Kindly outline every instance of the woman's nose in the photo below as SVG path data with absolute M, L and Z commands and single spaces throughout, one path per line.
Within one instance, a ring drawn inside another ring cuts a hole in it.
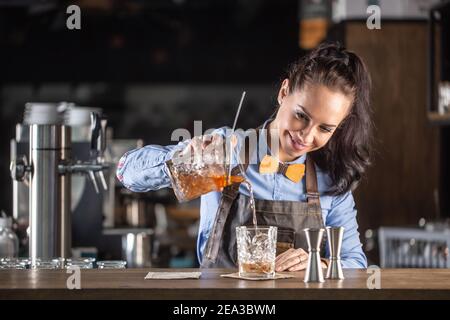
M 302 140 L 306 145 L 311 145 L 314 140 L 314 131 L 312 126 L 307 126 L 300 130 L 300 136 Z

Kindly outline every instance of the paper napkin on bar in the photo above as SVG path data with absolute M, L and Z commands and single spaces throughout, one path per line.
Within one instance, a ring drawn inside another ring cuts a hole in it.
M 149 272 L 145 277 L 145 279 L 199 279 L 201 275 L 201 272 Z
M 283 279 L 294 278 L 295 276 L 291 274 L 280 273 L 276 273 L 274 277 L 275 278 L 255 278 L 245 277 L 239 276 L 239 274 L 237 271 L 236 273 L 226 274 L 221 275 L 221 277 L 233 278 L 237 279 L 252 280 L 270 280 Z

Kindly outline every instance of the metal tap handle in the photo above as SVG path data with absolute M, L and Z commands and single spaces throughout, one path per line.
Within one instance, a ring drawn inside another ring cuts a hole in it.
M 32 170 L 31 166 L 27 165 L 27 160 L 25 156 L 20 156 L 15 159 L 15 160 L 11 161 L 10 168 L 11 178 L 17 181 L 24 181 L 27 175 L 27 173 L 31 172 Z
M 88 176 L 92 183 L 94 187 L 96 193 L 98 194 L 100 193 L 98 185 L 94 172 L 89 170 L 87 173 L 88 173 Z
M 101 120 L 100 140 L 99 156 L 103 159 L 104 155 L 106 148 L 106 135 L 107 119 L 103 118 Z
M 107 185 L 105 177 L 103 171 L 97 171 L 99 172 L 94 173 L 98 176 L 104 191 L 107 191 L 108 189 L 108 185 Z
M 95 160 L 98 156 L 101 148 L 101 143 L 99 143 L 101 132 L 101 122 L 100 117 L 98 113 L 92 112 L 91 115 L 91 155 Z
M 87 175 L 89 179 L 92 183 L 95 189 L 96 193 L 99 193 L 99 189 L 97 179 L 99 179 L 102 185 L 102 187 L 106 192 L 108 189 L 108 187 L 103 171 L 104 170 L 108 169 L 110 165 L 105 163 L 88 162 L 88 163 L 63 164 L 58 165 L 58 171 L 60 174 L 64 174 L 68 173 L 72 174 L 79 173 L 83 173 Z

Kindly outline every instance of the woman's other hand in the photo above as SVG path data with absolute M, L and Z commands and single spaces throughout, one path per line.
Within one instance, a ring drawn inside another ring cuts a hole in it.
M 296 249 L 291 248 L 276 257 L 275 265 L 275 269 L 277 272 L 288 271 L 300 271 L 306 269 L 308 262 L 308 256 L 309 256 L 307 252 L 300 248 Z M 323 261 L 321 261 L 322 268 L 326 268 L 327 264 Z

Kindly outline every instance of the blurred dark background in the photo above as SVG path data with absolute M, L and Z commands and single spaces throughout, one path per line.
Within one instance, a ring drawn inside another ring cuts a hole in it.
M 380 1 L 362 1 L 362 15 L 343 14 L 339 19 L 334 18 L 336 6 L 331 11 L 331 1 L 208 0 L 133 0 L 35 1 L 0 1 L 0 183 L 2 187 L 0 207 L 11 213 L 10 139 L 14 137 L 15 124 L 22 121 L 25 103 L 70 101 L 82 106 L 101 107 L 107 116 L 115 139 L 143 139 L 144 143 L 171 144 L 170 135 L 175 128 L 186 128 L 192 131 L 195 120 L 203 120 L 203 130 L 231 124 L 242 90 L 248 93 L 237 127 L 246 128 L 258 126 L 273 112 L 278 86 L 289 63 L 302 56 L 309 48 L 299 45 L 299 39 L 308 31 L 307 19 L 319 17 L 328 20 L 322 40 L 335 40 L 361 55 L 369 67 L 373 80 L 373 105 L 377 144 L 374 165 L 355 194 L 361 238 L 372 261 L 378 262 L 374 246 L 376 230 L 381 226 L 416 226 L 421 219 L 430 221 L 450 218 L 449 193 L 449 116 L 438 112 L 430 97 L 436 95 L 437 89 L 430 84 L 430 69 L 441 70 L 435 81 L 450 81 L 449 68 L 448 32 L 449 6 L 441 11 L 436 32 L 430 32 L 428 8 L 440 1 L 423 1 L 427 6 L 423 15 L 405 13 L 391 15 L 387 7 L 381 30 L 367 28 L 365 6 Z M 67 6 L 77 4 L 81 9 L 81 30 L 67 30 Z M 434 38 L 439 51 L 430 59 L 430 38 Z M 353 1 L 348 1 L 346 9 L 350 12 Z M 332 1 L 338 6 L 346 1 Z
M 248 98 L 239 124 L 242 128 L 258 125 L 272 110 L 273 94 L 287 64 L 297 58 L 301 52 L 297 44 L 297 3 L 292 1 L 209 1 L 203 0 L 179 1 L 70 1 L 66 2 L 46 1 L 20 1 L 0 2 L 1 136 L 1 184 L 6 187 L 1 196 L 1 207 L 11 210 L 10 193 L 7 188 L 9 177 L 9 139 L 13 137 L 15 124 L 22 120 L 24 103 L 28 101 L 41 102 L 70 101 L 78 104 L 103 108 L 114 131 L 114 138 L 142 138 L 146 142 L 170 144 L 170 132 L 179 127 L 191 129 L 195 120 L 202 120 L 204 129 L 231 124 L 234 110 L 244 89 L 248 91 Z M 77 2 L 82 10 L 81 30 L 68 30 L 66 26 L 66 7 Z

